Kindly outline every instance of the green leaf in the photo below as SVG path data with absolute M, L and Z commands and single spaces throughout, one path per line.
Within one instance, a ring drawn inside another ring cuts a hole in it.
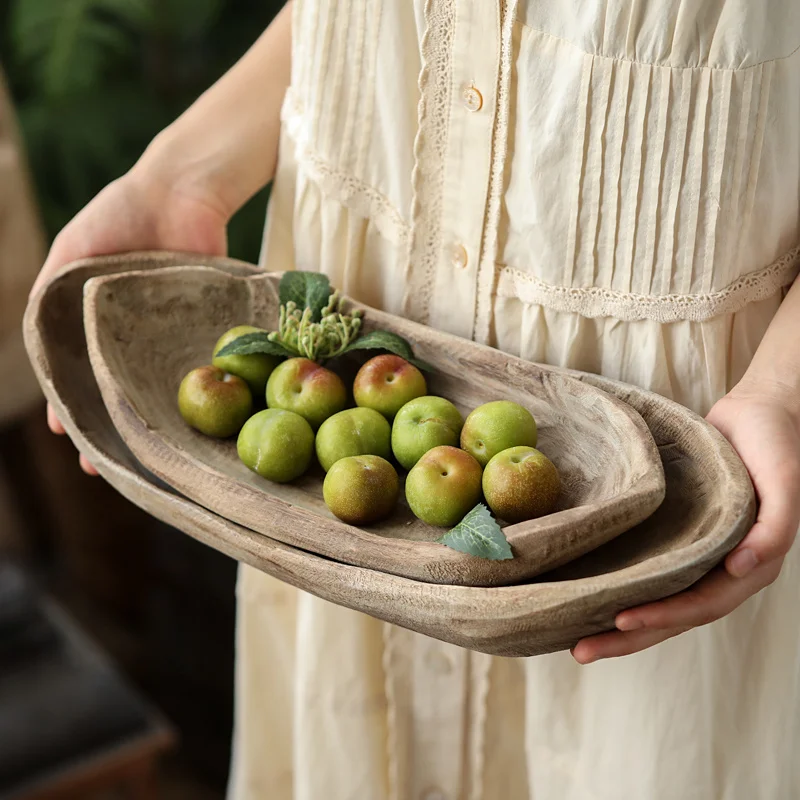
M 158 28 L 162 34 L 185 40 L 211 31 L 218 23 L 225 4 L 225 0 L 159 0 L 157 24 Z
M 31 72 L 37 87 L 48 99 L 63 98 L 77 91 L 86 91 L 97 87 L 115 64 L 131 56 L 136 34 L 145 32 L 153 18 L 155 0 L 37 0 L 17 0 L 12 7 L 11 24 L 16 59 Z
M 356 350 L 385 350 L 401 357 L 423 370 L 432 371 L 432 367 L 423 361 L 415 359 L 411 345 L 402 337 L 392 332 L 381 330 L 376 330 L 360 336 L 347 347 L 344 352 L 348 352 Z
M 439 542 L 458 551 L 491 560 L 506 560 L 514 558 L 512 551 L 503 531 L 494 519 L 486 506 L 478 503 L 464 518 L 461 522 L 441 538 Z
M 278 342 L 270 341 L 268 332 L 255 332 L 238 337 L 229 343 L 217 353 L 215 357 L 222 357 L 232 355 L 239 355 L 262 354 L 289 357 L 296 357 L 297 353 L 293 352 Z
M 289 302 L 293 302 L 302 310 L 310 308 L 313 314 L 312 321 L 319 322 L 321 317 L 321 312 L 326 306 L 333 291 L 327 276 L 320 273 L 297 271 L 291 271 L 285 273 L 281 280 L 279 290 L 280 304 L 285 305 Z
M 412 358 L 411 359 L 407 359 L 408 361 L 422 371 L 429 372 L 434 372 L 434 367 L 428 363 L 420 359 Z

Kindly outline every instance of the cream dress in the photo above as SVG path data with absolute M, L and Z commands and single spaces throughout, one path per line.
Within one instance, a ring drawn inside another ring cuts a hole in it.
M 285 102 L 279 168 L 266 232 L 264 262 L 269 269 L 322 269 L 338 288 L 368 303 L 536 361 L 592 371 L 653 389 L 703 413 L 740 378 L 797 270 L 800 239 L 800 6 L 799 0 L 576 0 L 565 2 L 538 0 L 295 0 L 293 82 Z M 800 797 L 800 553 L 794 548 L 778 581 L 727 618 L 634 656 L 581 668 L 565 653 L 516 661 L 471 653 L 336 607 L 245 567 L 241 571 L 235 751 L 231 795 L 238 800 L 791 800 Z

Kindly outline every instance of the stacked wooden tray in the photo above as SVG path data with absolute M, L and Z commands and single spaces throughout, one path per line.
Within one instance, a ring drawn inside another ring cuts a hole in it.
M 278 277 L 241 262 L 185 254 L 145 253 L 92 260 L 69 266 L 30 302 L 25 321 L 26 345 L 40 383 L 77 446 L 120 492 L 150 513 L 235 558 L 326 599 L 435 637 L 477 650 L 511 656 L 525 656 L 567 648 L 584 636 L 611 628 L 617 611 L 675 593 L 693 584 L 735 546 L 752 524 L 756 504 L 746 470 L 723 437 L 695 414 L 657 395 L 594 376 L 538 366 L 372 309 L 365 309 L 366 325 L 393 330 L 413 343 L 418 356 L 432 364 L 431 392 L 446 395 L 464 411 L 490 399 L 512 399 L 529 407 L 540 424 L 541 446 L 558 465 L 566 489 L 555 514 L 504 529 L 516 558 L 492 562 L 454 551 L 432 541 L 442 533 L 415 520 L 406 507 L 378 526 L 360 530 L 334 519 L 321 500 L 321 474 L 312 473 L 289 487 L 271 484 L 248 472 L 236 458 L 235 443 L 207 440 L 183 424 L 175 403 L 178 382 L 188 369 L 208 362 L 215 339 L 227 328 L 244 323 L 276 327 Z

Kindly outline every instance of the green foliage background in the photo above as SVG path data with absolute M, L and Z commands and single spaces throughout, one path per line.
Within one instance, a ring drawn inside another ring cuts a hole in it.
M 10 85 L 25 138 L 43 217 L 51 237 L 107 183 L 127 171 L 155 134 L 176 117 L 239 58 L 267 26 L 283 0 L 0 0 L 0 60 Z M 250 260 L 257 259 L 267 198 L 266 190 L 250 202 L 232 221 L 229 233 L 231 255 Z

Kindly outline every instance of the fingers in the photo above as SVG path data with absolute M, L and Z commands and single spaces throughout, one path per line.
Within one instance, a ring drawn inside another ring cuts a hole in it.
M 758 517 L 755 525 L 736 549 L 726 558 L 725 565 L 729 574 L 735 578 L 743 578 L 760 565 L 784 557 L 788 552 L 795 538 L 800 520 L 800 466 L 794 462 L 782 465 L 777 465 L 772 475 L 757 482 L 763 485 L 763 491 L 757 483 L 760 502 Z
M 94 468 L 92 464 L 81 454 L 79 458 L 80 467 L 86 474 L 94 477 L 99 475 L 98 471 Z
M 47 408 L 47 420 L 48 426 L 53 433 L 60 435 L 65 434 L 65 429 L 58 419 L 52 406 L 48 403 Z M 96 476 L 99 474 L 92 464 L 81 454 L 79 457 L 79 463 L 81 468 L 87 475 Z
M 47 409 L 47 423 L 49 428 L 54 434 L 61 435 L 65 434 L 65 429 L 57 417 L 53 408 L 48 402 Z
M 36 279 L 29 293 L 29 298 L 33 297 L 43 286 L 58 270 L 62 266 L 72 260 L 79 257 L 78 251 L 74 251 L 64 239 L 63 235 L 59 234 L 54 240 L 45 262 Z
M 637 653 L 687 631 L 690 627 L 677 627 L 672 629 L 658 630 L 645 630 L 630 632 L 615 631 L 588 637 L 580 641 L 571 651 L 574 659 L 580 664 L 586 665 L 602 659 L 620 657 Z
M 614 621 L 620 631 L 668 630 L 673 628 L 696 627 L 711 623 L 730 613 L 752 595 L 771 583 L 779 573 L 782 563 L 780 559 L 764 565 L 750 573 L 747 578 L 735 578 L 721 567 L 714 570 L 689 589 L 664 600 L 621 612 Z

